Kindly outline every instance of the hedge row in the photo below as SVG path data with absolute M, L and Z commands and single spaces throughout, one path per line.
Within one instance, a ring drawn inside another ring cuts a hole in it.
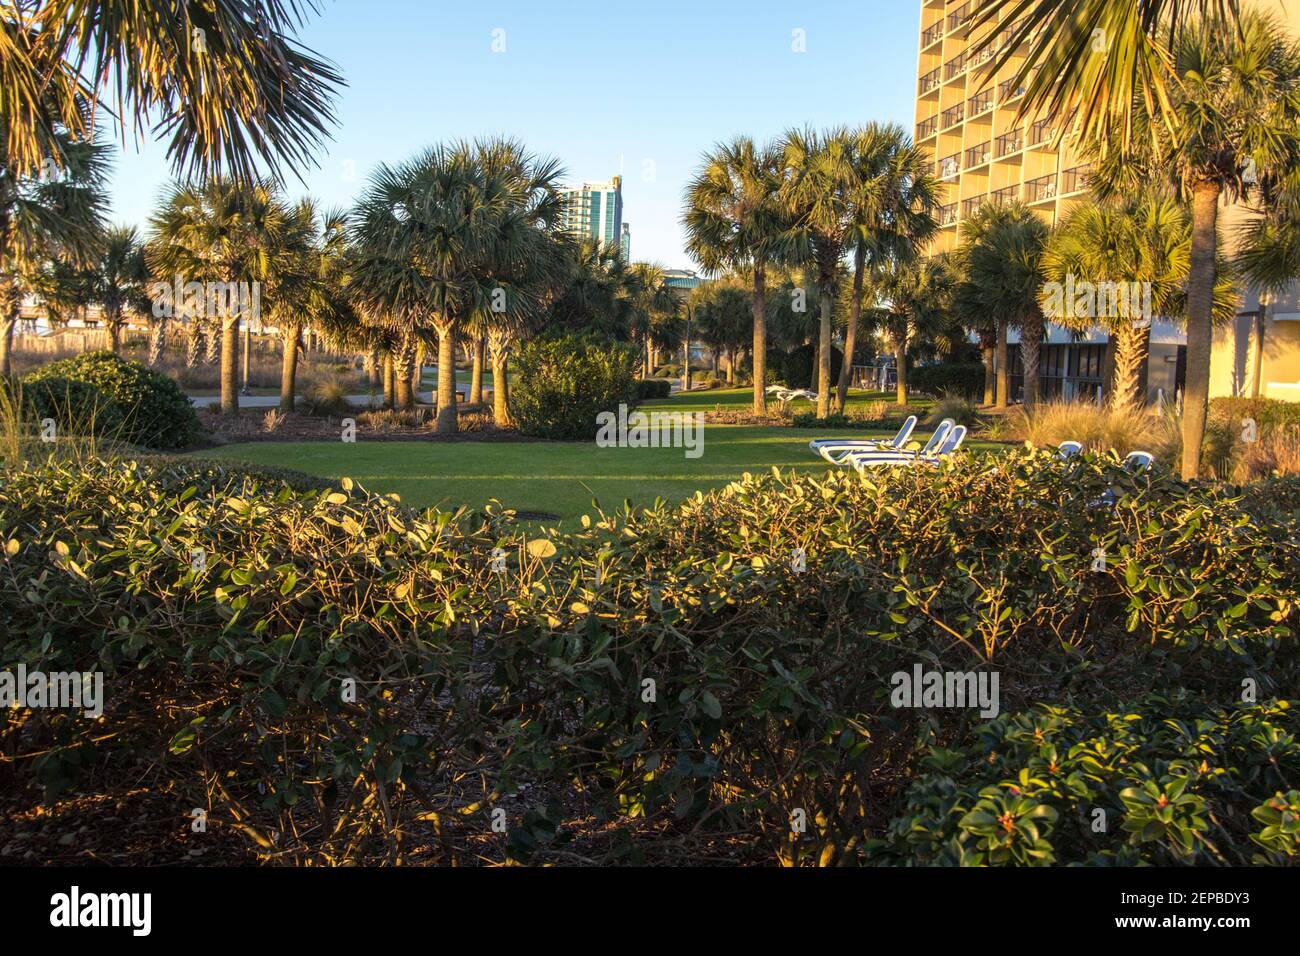
M 906 786 L 944 747 L 976 755 L 983 723 L 973 712 L 894 708 L 890 676 L 916 667 L 1000 674 L 1001 710 L 1011 720 L 1044 703 L 1093 715 L 1177 686 L 1212 720 L 1224 720 L 1250 678 L 1262 704 L 1294 690 L 1300 571 L 1295 481 L 1248 499 L 1123 471 L 1113 458 L 1056 459 L 1025 451 L 870 479 L 851 473 L 749 477 L 676 506 L 601 517 L 568 534 L 521 535 L 506 514 L 418 514 L 349 485 L 315 493 L 170 463 L 53 463 L 4 476 L 0 507 L 0 612 L 8 624 L 0 665 L 108 671 L 109 707 L 98 724 L 38 710 L 19 725 L 7 773 L 54 790 L 102 786 L 147 767 L 221 826 L 238 827 L 275 859 L 394 860 L 414 827 L 433 827 L 445 852 L 487 829 L 490 808 L 510 804 L 511 852 L 527 858 L 589 826 L 620 837 L 600 852 L 634 855 L 666 831 L 685 841 L 738 833 L 758 859 L 858 863 L 905 851 L 887 836 L 918 809 Z M 1272 775 L 1243 776 L 1238 808 L 1274 798 Z M 1147 779 L 1121 766 L 1106 784 L 1106 795 Z M 1138 843 L 1130 853 L 1164 862 L 1168 847 Z M 936 821 L 938 845 L 962 822 Z M 1291 737 L 1270 745 L 1296 757 Z M 796 810 L 809 829 L 791 833 Z M 917 847 L 917 862 L 941 851 Z

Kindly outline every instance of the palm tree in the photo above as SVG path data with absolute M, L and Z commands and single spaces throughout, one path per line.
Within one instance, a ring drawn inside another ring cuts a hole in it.
M 1020 56 L 1015 82 L 1026 89 L 1019 115 L 1065 116 L 1078 109 L 1080 129 L 1087 138 L 1119 130 L 1122 150 L 1141 142 L 1130 120 L 1136 104 L 1170 126 L 1178 122 L 1174 102 L 1178 81 L 1169 71 L 1169 52 L 1161 37 L 1177 33 L 1189 20 L 1214 15 L 1228 31 L 1239 17 L 1240 0 L 984 0 L 974 11 L 971 24 L 973 32 L 1001 21 L 1010 26 L 994 60 L 993 74 Z M 977 53 L 993 47 L 1001 33 L 991 29 L 971 48 Z
M 1007 330 L 1014 325 L 1019 329 L 1024 382 L 1024 403 L 1027 409 L 1037 402 L 1039 357 L 1045 327 L 1040 297 L 1044 280 L 1044 255 L 1050 231 L 1046 223 L 1019 201 L 1000 206 L 988 204 L 963 225 L 963 235 L 967 244 L 960 259 L 964 268 L 963 282 L 955 298 L 963 310 L 995 316 L 999 329 L 997 343 L 999 372 L 995 406 L 1006 408 L 1010 399 L 1009 365 L 1007 353 Z
M 145 259 L 144 248 L 134 227 L 116 226 L 107 231 L 102 249 L 90 272 L 90 297 L 103 307 L 111 350 L 116 354 L 121 352 L 121 333 L 127 310 L 143 315 L 150 311 L 149 289 L 151 274 Z
M 709 348 L 714 358 L 714 371 L 717 371 L 719 357 L 725 352 L 728 359 L 727 381 L 734 384 L 738 357 L 752 329 L 752 317 L 749 311 L 749 298 L 745 289 L 737 282 L 724 279 L 699 286 L 690 293 L 690 298 L 695 320 L 695 337 Z
M 489 140 L 472 145 L 435 146 L 395 169 L 383 166 L 373 177 L 355 213 L 354 239 L 364 251 L 358 266 L 358 283 L 370 305 L 400 320 L 408 332 L 407 355 L 422 331 L 436 330 L 438 347 L 438 434 L 457 431 L 455 372 L 456 336 L 491 315 L 502 327 L 537 308 L 542 290 L 553 271 L 548 232 L 558 220 L 560 205 L 557 183 L 562 170 L 554 160 L 537 160 L 512 140 Z M 505 368 L 495 390 L 505 396 Z M 409 380 L 411 369 L 404 357 L 402 371 Z
M 95 115 L 112 114 L 123 133 L 153 127 L 168 136 L 168 153 L 178 173 L 211 174 L 223 169 L 248 182 L 260 162 L 278 175 L 282 161 L 296 167 L 308 161 L 334 121 L 332 99 L 343 80 L 334 68 L 297 42 L 294 36 L 315 0 L 211 0 L 203 4 L 178 4 L 171 0 L 23 0 L 0 8 L 0 87 L 4 92 L 2 149 L 22 176 L 37 175 L 66 132 L 72 139 L 91 140 Z M 102 95 L 111 103 L 94 109 Z
M 845 334 L 844 355 L 833 410 L 842 414 L 846 401 L 868 275 L 878 276 L 886 259 L 909 263 L 917 256 L 919 247 L 934 235 L 938 227 L 934 214 L 938 204 L 938 180 L 933 174 L 933 164 L 927 151 L 915 146 L 904 129 L 896 124 L 883 125 L 872 123 L 853 132 L 850 196 L 855 213 L 852 238 L 853 256 L 853 282 L 848 321 Z
M 954 276 L 950 263 L 942 256 L 896 263 L 883 275 L 880 287 L 882 304 L 875 308 L 873 317 L 894 354 L 897 368 L 896 399 L 898 405 L 907 405 L 908 352 L 920 340 L 928 339 L 943 329 L 950 313 L 950 301 L 954 286 Z
M 277 221 L 275 231 L 266 237 L 265 301 L 269 318 L 279 331 L 282 344 L 282 365 L 280 395 L 280 412 L 293 413 L 295 405 L 297 363 L 303 330 L 309 327 L 317 328 L 334 342 L 351 341 L 348 334 L 357 321 L 347 302 L 346 247 L 346 215 L 337 210 L 320 213 L 313 199 L 303 199 L 288 210 L 287 214 Z
M 602 245 L 594 240 L 557 237 L 554 241 L 561 268 L 547 310 L 547 328 L 589 331 L 620 341 L 632 338 L 636 299 L 634 270 L 630 269 L 617 244 Z
M 53 262 L 63 269 L 88 268 L 102 245 L 104 229 L 103 215 L 107 205 L 105 182 L 108 166 L 106 148 L 95 141 L 79 141 L 65 130 L 57 129 L 44 142 L 48 148 L 40 174 L 30 174 L 6 145 L 10 139 L 0 134 L 0 375 L 10 375 L 13 337 L 24 293 L 32 291 L 41 271 Z M 7 133 L 12 121 L 0 115 L 0 132 Z
M 657 263 L 639 262 L 632 265 L 625 293 L 629 307 L 631 328 L 634 336 L 642 342 L 643 364 L 643 377 L 648 378 L 653 375 L 653 355 L 655 343 L 655 333 L 663 323 L 664 319 L 676 315 L 678 308 L 678 300 L 668 286 L 663 267 Z
M 232 179 L 216 178 L 199 185 L 176 185 L 150 220 L 150 266 L 158 275 L 176 276 L 188 283 L 221 282 L 229 289 L 237 287 L 247 290 L 266 280 L 271 249 L 290 212 L 271 182 L 244 184 Z M 207 303 L 216 314 L 205 316 L 219 328 L 221 337 L 221 410 L 224 415 L 238 415 L 239 334 L 241 321 L 251 321 L 255 316 L 246 315 L 248 302 L 223 295 Z M 200 320 L 194 315 L 191 324 Z
M 855 241 L 860 206 L 864 204 L 857 187 L 853 136 L 845 129 L 837 128 L 824 133 L 809 130 L 788 132 L 783 143 L 783 181 L 780 193 L 794 219 L 795 248 L 816 266 L 820 305 L 817 389 L 817 415 L 823 419 L 831 413 L 832 334 L 834 321 L 835 284 L 844 255 Z
M 700 168 L 686 189 L 686 208 L 682 220 L 687 236 L 687 251 L 710 275 L 725 270 L 746 271 L 752 276 L 753 368 L 753 410 L 756 415 L 766 415 L 766 279 L 768 266 L 781 261 L 788 242 L 790 218 L 780 199 L 780 152 L 773 146 L 758 147 L 749 137 L 739 137 L 728 143 L 720 144 L 704 157 Z
M 1258 398 L 1262 392 L 1263 363 L 1269 312 L 1273 299 L 1285 295 L 1300 276 L 1300 200 L 1293 194 L 1260 197 L 1263 214 L 1253 217 L 1243 224 L 1236 266 L 1258 292 L 1260 307 L 1255 313 L 1253 339 L 1252 397 Z
M 1188 281 L 1187 367 L 1184 397 L 1182 477 L 1188 481 L 1198 476 L 1208 408 L 1210 358 L 1218 256 L 1217 219 L 1220 200 L 1235 201 L 1278 188 L 1300 165 L 1300 46 L 1272 17 L 1243 13 L 1236 30 L 1216 16 L 1190 22 L 1168 41 L 1174 84 L 1167 109 L 1157 110 L 1147 97 L 1136 97 L 1132 110 L 1133 146 L 1130 150 L 1107 149 L 1105 141 L 1096 138 L 1086 145 L 1095 158 L 1094 189 L 1101 197 L 1132 191 L 1144 183 L 1166 181 L 1191 203 L 1192 235 Z

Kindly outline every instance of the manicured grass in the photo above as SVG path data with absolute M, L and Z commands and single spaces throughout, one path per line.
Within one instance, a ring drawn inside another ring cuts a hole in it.
M 399 494 L 405 503 L 418 507 L 480 507 L 493 497 L 515 510 L 556 514 L 567 522 L 592 511 L 593 498 L 606 510 L 617 508 L 626 498 L 643 507 L 659 498 L 678 502 L 701 490 L 720 487 L 748 472 L 761 473 L 776 467 L 821 472 L 832 466 L 813 456 L 806 445 L 819 432 L 788 427 L 706 425 L 701 457 L 687 459 L 682 448 L 599 448 L 593 443 L 547 442 L 420 443 L 404 442 L 253 443 L 232 445 L 205 454 L 291 468 L 331 478 L 350 477 L 372 491 Z M 694 394 L 654 404 L 677 409 L 699 406 Z M 886 432 L 842 430 L 835 437 L 884 437 Z M 977 452 L 999 447 L 976 441 L 966 446 Z M 714 403 L 729 392 L 708 392 Z

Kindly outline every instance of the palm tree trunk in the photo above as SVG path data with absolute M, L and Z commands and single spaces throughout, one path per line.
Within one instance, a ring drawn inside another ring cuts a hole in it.
M 766 320 L 766 279 L 764 266 L 760 264 L 755 266 L 752 305 L 753 329 L 753 410 L 755 415 L 766 415 L 766 343 L 767 339 Z
M 211 365 L 219 363 L 223 341 L 222 323 L 218 322 L 212 324 L 204 330 L 206 351 L 204 358 L 205 364 Z
M 1267 294 L 1260 296 L 1259 308 L 1256 314 L 1254 324 L 1254 349 L 1252 379 L 1252 398 L 1258 398 L 1262 395 L 1263 377 L 1263 358 L 1267 325 L 1271 303 Z
M 1221 187 L 1216 183 L 1205 181 L 1196 184 L 1193 190 L 1192 215 L 1193 221 L 1187 293 L 1187 356 L 1182 425 L 1182 448 L 1181 478 L 1188 481 L 1198 478 L 1207 416 L 1211 349 L 1213 292 L 1216 281 L 1217 217 Z
M 148 363 L 151 368 L 159 368 L 162 363 L 166 342 L 167 318 L 158 318 L 150 329 Z
M 394 398 L 397 408 L 401 410 L 413 410 L 415 403 L 414 394 L 411 387 L 412 369 L 414 362 L 415 345 L 413 333 L 403 333 L 394 367 Z
M 1024 377 L 1024 392 L 1023 403 L 1026 410 L 1032 409 L 1039 401 L 1039 367 L 1043 326 L 1041 318 L 1029 318 L 1022 325 L 1020 344 Z
M 999 318 L 997 325 L 997 338 L 995 358 L 996 368 L 996 393 L 994 407 L 1001 409 L 1009 408 L 1010 387 L 1008 325 L 1005 319 Z
M 0 376 L 9 376 L 11 372 L 11 357 L 14 332 L 16 326 L 17 310 L 7 311 L 0 319 Z
M 820 283 L 820 313 L 818 355 L 817 400 L 817 417 L 823 419 L 829 417 L 831 406 L 831 369 L 833 285 L 831 281 L 827 280 Z
M 501 428 L 509 427 L 509 417 L 507 379 L 507 358 L 504 347 L 498 348 L 494 347 L 491 351 L 490 356 L 493 379 L 493 417 L 496 427 Z
M 415 354 L 411 376 L 411 385 L 414 399 L 418 404 L 419 398 L 419 391 L 422 380 L 422 372 L 426 357 L 426 347 L 424 341 L 419 341 L 416 347 Z
M 121 355 L 122 314 L 120 307 L 112 307 L 106 311 L 105 322 L 108 333 L 111 352 L 115 355 Z
M 284 414 L 292 413 L 295 409 L 296 375 L 301 324 L 296 322 L 286 322 L 282 332 L 282 370 L 279 405 L 280 412 Z
M 383 393 L 383 408 L 392 409 L 396 408 L 395 383 L 395 364 L 393 352 L 390 348 L 383 351 L 381 372 Z
M 897 369 L 896 382 L 896 403 L 901 406 L 906 405 L 908 392 L 907 385 L 907 356 L 908 338 L 905 329 L 895 344 L 895 357 Z
M 865 251 L 860 247 L 855 253 L 855 266 L 852 297 L 845 339 L 843 360 L 838 385 L 835 403 L 835 412 L 842 414 L 845 408 L 852 373 L 853 357 L 856 345 L 856 338 L 861 312 L 865 266 Z
M 982 362 L 985 370 L 985 376 L 983 400 L 983 406 L 993 406 L 995 399 L 996 380 L 995 363 L 995 355 L 996 349 L 994 345 L 988 345 L 981 349 Z
M 17 282 L 11 279 L 0 290 L 0 376 L 9 376 L 12 372 L 12 349 L 14 333 L 21 307 L 22 294 L 18 287 Z
M 1139 393 L 1142 369 L 1147 360 L 1149 348 L 1150 326 L 1144 322 L 1124 322 L 1113 335 L 1115 345 L 1110 400 L 1109 405 L 1116 410 L 1136 409 L 1146 405 Z
M 473 353 L 471 367 L 471 378 L 469 400 L 470 404 L 481 404 L 483 400 L 483 376 L 485 361 L 486 344 L 483 335 L 476 335 L 473 344 Z
M 445 322 L 437 325 L 438 343 L 437 413 L 435 432 L 442 435 L 454 435 L 458 432 L 455 356 L 455 328 L 453 324 Z
M 734 347 L 728 350 L 728 357 L 727 380 L 728 385 L 734 386 L 735 382 L 735 376 L 737 360 L 737 349 Z
M 205 349 L 204 332 L 202 326 L 191 318 L 187 330 L 186 367 L 191 369 L 197 366 Z
M 237 416 L 239 411 L 238 396 L 239 321 L 237 317 L 231 317 L 222 321 L 220 374 L 221 384 L 221 411 L 223 415 Z

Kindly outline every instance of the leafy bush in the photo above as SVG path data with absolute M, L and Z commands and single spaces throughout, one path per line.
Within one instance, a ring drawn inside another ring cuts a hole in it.
M 1210 417 L 1227 423 L 1234 433 L 1240 433 L 1244 420 L 1251 419 L 1257 423 L 1259 434 L 1267 434 L 1273 431 L 1293 427 L 1300 427 L 1300 403 L 1264 398 L 1218 397 L 1210 401 Z
M 124 361 L 109 351 L 87 353 L 45 365 L 24 377 L 24 386 L 29 388 L 50 381 L 75 381 L 96 390 L 120 409 L 120 421 L 113 421 L 113 430 L 108 436 L 127 443 L 161 449 L 183 448 L 193 444 L 203 434 L 198 418 L 189 399 L 176 383 L 138 363 Z M 96 423 L 85 427 L 101 427 Z
M 983 397 L 985 382 L 985 369 L 982 363 L 939 363 L 941 364 L 917 366 L 908 371 L 908 386 L 913 390 L 936 396 L 948 394 L 978 401 Z
M 925 772 L 910 788 L 904 812 L 890 824 L 887 838 L 874 847 L 878 862 L 921 865 L 1180 864 L 1300 864 L 1300 794 L 1291 787 L 1300 774 L 1300 706 L 1290 703 L 1214 705 L 1184 691 L 1168 696 L 1149 696 L 1135 705 L 1107 713 L 1086 713 L 1072 707 L 1039 706 L 1020 714 L 1003 716 L 979 728 L 971 745 L 952 750 L 933 748 L 921 762 Z
M 46 377 L 24 383 L 4 383 L 12 395 L 21 394 L 21 415 L 26 425 L 37 428 L 43 420 L 49 419 L 55 422 L 58 435 L 97 436 L 111 439 L 117 437 L 123 428 L 123 413 L 120 407 L 93 385 L 76 379 Z
M 1002 712 L 1011 720 L 1042 704 L 1100 716 L 1176 685 L 1206 704 L 1240 699 L 1243 675 L 1255 679 L 1261 703 L 1300 679 L 1300 555 L 1292 543 L 1300 531 L 1300 481 L 1278 479 L 1256 498 L 1183 485 L 1162 473 L 1131 475 L 1106 455 L 1058 461 L 1050 453 L 1018 450 L 1004 456 L 866 478 L 850 472 L 751 476 L 677 506 L 603 516 L 570 533 L 519 534 L 504 515 L 415 513 L 354 488 L 304 493 L 203 467 L 87 461 L 80 468 L 54 463 L 6 473 L 0 503 L 0 613 L 9 625 L 0 643 L 0 666 L 108 671 L 109 708 L 95 724 L 48 710 L 25 712 L 8 747 L 18 782 L 58 788 L 137 779 L 142 765 L 189 806 L 210 806 L 210 820 L 235 826 L 274 860 L 393 860 L 420 831 L 443 853 L 484 828 L 483 807 L 517 793 L 510 854 L 546 858 L 553 843 L 596 821 L 587 854 L 630 861 L 662 835 L 675 835 L 674 851 L 740 831 L 755 859 L 860 863 L 900 849 L 867 844 L 916 804 L 905 788 L 946 748 L 977 758 L 987 741 L 967 713 L 892 708 L 889 675 L 913 667 L 1000 672 Z M 1295 730 L 1266 703 L 1247 746 L 1232 806 L 1256 813 L 1259 852 L 1274 852 L 1281 824 L 1264 750 L 1294 782 Z M 1154 706 L 1135 751 L 1162 788 L 1182 743 L 1162 738 Z M 1241 819 L 1210 835 L 1227 859 L 1245 858 Z M 1131 860 L 1169 861 L 1169 841 L 1149 840 L 1126 849 Z M 1107 796 L 1147 781 L 1129 768 L 1092 786 Z M 1023 748 L 988 775 L 994 784 L 1033 756 Z M 805 809 L 809 832 L 791 835 L 791 808 Z M 1120 811 L 1143 821 L 1140 796 Z
M 521 433 L 539 437 L 566 440 L 593 439 L 598 431 L 597 414 L 607 411 L 617 411 L 619 404 L 635 405 L 637 400 L 636 372 L 639 358 L 635 347 L 591 337 L 569 335 L 538 338 L 525 342 L 513 358 L 517 378 L 511 381 L 511 412 Z
M 636 382 L 636 401 L 641 402 L 668 398 L 671 394 L 672 383 L 665 379 L 643 379 Z
M 815 346 L 806 344 L 787 352 L 775 350 L 769 352 L 769 368 L 778 372 L 781 382 L 791 388 L 816 390 L 818 386 L 818 354 Z M 831 380 L 833 384 L 838 381 L 843 361 L 843 353 L 832 345 L 831 354 Z

